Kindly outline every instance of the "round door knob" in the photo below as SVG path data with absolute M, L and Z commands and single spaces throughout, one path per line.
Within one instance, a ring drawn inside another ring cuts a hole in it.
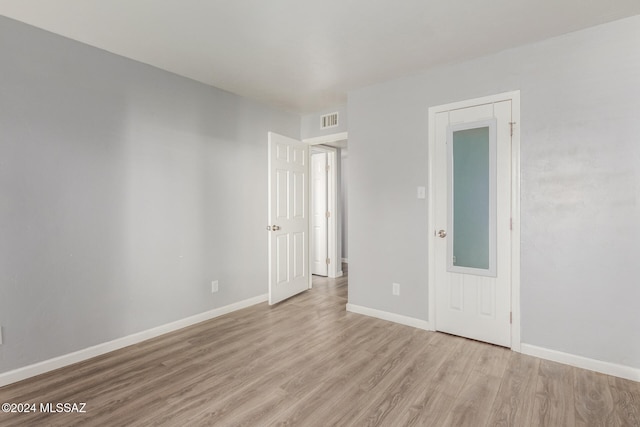
M 447 234 L 445 230 L 439 230 L 437 234 L 438 234 L 438 237 L 443 238 L 445 238 Z

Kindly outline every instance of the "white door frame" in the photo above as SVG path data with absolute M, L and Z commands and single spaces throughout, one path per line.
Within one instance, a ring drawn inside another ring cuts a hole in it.
M 329 202 L 330 198 L 329 189 L 330 182 L 329 173 L 329 153 L 322 149 L 312 145 L 309 151 L 310 161 L 310 190 L 309 194 L 310 200 L 310 234 L 309 232 L 311 274 L 317 274 L 321 276 L 329 276 L 329 268 L 331 264 L 326 262 L 329 257 L 329 240 L 331 236 L 329 232 L 329 221 L 335 213 L 330 210 Z M 323 224 L 324 242 L 321 246 L 324 246 L 323 256 L 323 260 L 316 260 L 317 256 L 316 251 L 318 244 L 316 240 L 316 219 L 319 214 L 322 217 L 319 221 Z M 315 163 L 316 156 L 323 156 L 323 163 L 322 172 L 316 169 Z M 317 203 L 319 195 L 323 197 L 322 208 L 322 212 L 317 212 L 316 201 Z M 316 182 L 317 178 L 323 180 L 324 186 L 322 190 L 318 188 Z M 326 215 L 327 211 L 332 213 L 328 218 Z
M 340 238 L 337 221 L 339 217 L 337 195 L 338 197 L 337 162 L 337 149 L 332 147 L 319 144 L 330 144 L 347 139 L 347 133 L 343 132 L 314 138 L 305 139 L 302 141 L 313 146 L 313 150 L 326 152 L 329 166 L 328 181 L 328 210 L 331 213 L 328 220 L 328 256 L 331 260 L 328 269 L 328 278 L 334 278 L 343 276 L 342 265 L 342 259 L 338 255 L 338 246 Z
M 434 162 L 435 156 L 435 118 L 437 113 L 503 101 L 511 100 L 513 129 L 511 148 L 511 215 L 512 221 L 511 244 L 511 310 L 512 314 L 511 333 L 511 350 L 521 352 L 520 281 L 520 126 L 520 91 L 512 91 L 495 95 L 441 105 L 429 108 L 428 115 L 429 162 L 428 166 L 429 180 L 429 215 L 428 222 L 429 238 L 428 242 L 429 260 L 429 284 L 428 288 L 429 306 L 429 324 L 432 330 L 436 330 L 436 315 L 435 250 L 435 236 L 431 233 L 435 231 L 435 208 L 433 194 L 433 188 L 435 168 Z

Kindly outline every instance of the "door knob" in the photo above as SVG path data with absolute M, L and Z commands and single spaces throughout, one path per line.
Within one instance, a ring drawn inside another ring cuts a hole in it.
M 274 231 L 276 231 L 280 230 L 281 227 L 276 225 L 274 225 L 270 228 Z
M 439 230 L 437 234 L 439 238 L 445 238 L 447 234 L 445 230 Z

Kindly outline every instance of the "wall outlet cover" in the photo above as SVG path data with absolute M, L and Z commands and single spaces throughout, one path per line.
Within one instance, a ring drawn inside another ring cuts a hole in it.
M 392 294 L 398 296 L 400 293 L 400 284 L 396 283 L 393 283 L 392 286 Z

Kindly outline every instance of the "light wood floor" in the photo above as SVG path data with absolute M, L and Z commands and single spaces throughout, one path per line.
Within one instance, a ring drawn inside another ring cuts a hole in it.
M 433 333 L 346 312 L 346 277 L 338 280 L 314 279 L 314 289 L 274 307 L 261 304 L 94 359 L 0 389 L 0 402 L 87 402 L 86 414 L 0 414 L 0 425 L 119 426 L 144 425 L 193 426 L 207 425 L 282 426 L 519 426 L 640 426 L 640 384 L 518 354 L 502 348 L 440 333 Z

